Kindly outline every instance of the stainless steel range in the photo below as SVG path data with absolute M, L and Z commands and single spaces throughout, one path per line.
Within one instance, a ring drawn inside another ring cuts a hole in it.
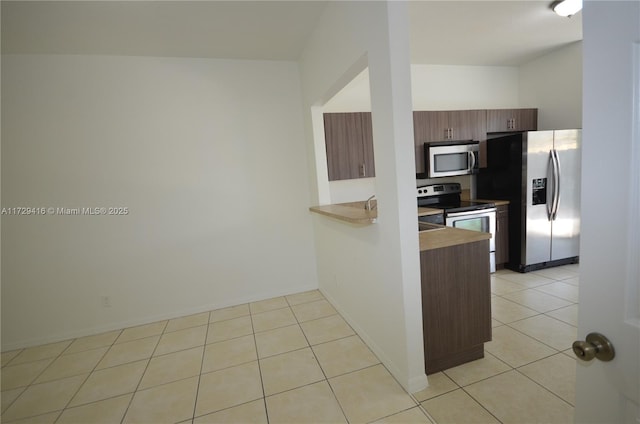
M 444 225 L 469 230 L 487 232 L 491 234 L 489 259 L 491 272 L 495 272 L 495 247 L 496 209 L 495 204 L 461 200 L 461 185 L 458 183 L 445 183 L 441 184 L 434 184 L 417 187 L 417 202 L 418 206 L 440 209 L 444 210 Z

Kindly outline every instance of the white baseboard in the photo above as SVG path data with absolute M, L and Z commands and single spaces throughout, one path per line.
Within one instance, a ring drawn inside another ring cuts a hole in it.
M 325 297 L 361 338 L 364 342 L 381 361 L 402 387 L 410 394 L 422 390 L 428 386 L 427 377 L 424 373 L 420 375 L 404 377 L 398 368 L 394 363 L 386 354 L 373 340 L 341 306 L 338 302 L 327 293 L 320 288 L 320 290 Z
M 165 313 L 137 319 L 121 321 L 99 326 L 67 332 L 62 332 L 41 337 L 30 338 L 2 344 L 1 348 L 2 352 L 79 338 L 103 333 L 147 324 L 159 321 L 167 320 L 214 310 L 268 299 L 275 297 L 284 296 L 318 289 L 318 286 L 304 286 L 291 289 L 264 293 L 260 295 L 255 295 L 245 296 L 233 299 Z

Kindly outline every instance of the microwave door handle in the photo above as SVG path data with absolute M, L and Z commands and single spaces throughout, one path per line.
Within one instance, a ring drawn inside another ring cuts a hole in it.
M 469 164 L 470 162 L 469 170 L 470 172 L 474 170 L 475 168 L 476 163 L 476 159 L 473 151 L 469 151 L 468 153 L 469 157 Z

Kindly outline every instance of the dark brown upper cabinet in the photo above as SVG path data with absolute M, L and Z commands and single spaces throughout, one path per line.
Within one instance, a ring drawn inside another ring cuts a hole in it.
M 417 174 L 425 174 L 424 142 L 453 140 L 479 140 L 479 167 L 486 168 L 486 146 L 488 133 L 520 132 L 537 130 L 538 109 L 495 109 L 491 110 L 427 111 L 413 111 L 415 163 Z M 328 174 L 330 181 L 371 177 L 375 175 L 371 112 L 354 112 L 352 113 L 324 113 L 324 119 Z
M 424 154 L 424 143 L 428 142 L 452 140 L 486 140 L 486 112 L 483 110 L 464 110 L 460 111 L 413 111 L 414 127 L 414 141 L 416 168 L 416 173 L 422 173 L 426 172 Z
M 531 131 L 537 130 L 537 119 L 538 109 L 495 109 L 486 111 L 486 126 L 488 134 L 489 133 Z
M 355 113 L 324 113 L 325 140 L 329 181 L 370 177 L 375 177 L 375 168 L 373 146 L 371 112 L 357 112 Z

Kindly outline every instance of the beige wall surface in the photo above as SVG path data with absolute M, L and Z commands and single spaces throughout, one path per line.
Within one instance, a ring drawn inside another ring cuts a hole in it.
M 539 108 L 538 121 L 538 130 L 545 130 L 582 128 L 582 42 L 576 42 L 557 50 L 538 59 L 521 66 L 519 74 L 520 94 L 520 103 L 522 107 L 535 107 Z
M 62 211 L 40 215 L 2 215 L 2 349 L 66 338 L 316 288 L 317 282 L 309 197 L 298 65 L 291 62 L 278 62 L 102 56 L 12 55 L 2 57 L 2 207 L 85 208 L 128 207 L 126 215 L 63 215 Z M 106 295 L 111 306 L 101 305 Z

